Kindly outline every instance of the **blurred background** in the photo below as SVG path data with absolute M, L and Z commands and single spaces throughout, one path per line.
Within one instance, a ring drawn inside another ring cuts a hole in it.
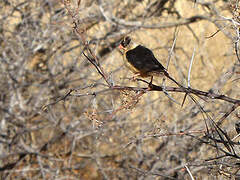
M 150 48 L 161 63 L 166 67 L 170 56 L 171 56 L 167 72 L 180 83 L 187 87 L 188 72 L 192 56 L 195 55 L 191 71 L 191 87 L 203 91 L 226 95 L 231 98 L 239 99 L 239 62 L 237 57 L 239 36 L 239 1 L 209 0 L 205 1 L 193 0 L 69 0 L 62 1 L 49 0 L 2 0 L 0 4 L 0 150 L 0 179 L 193 179 L 239 179 L 238 144 L 232 148 L 223 143 L 217 144 L 217 138 L 213 141 L 208 134 L 206 125 L 211 121 L 218 122 L 222 116 L 230 111 L 233 104 L 226 101 L 195 97 L 196 103 L 188 96 L 183 107 L 176 103 L 162 92 L 147 92 L 141 95 L 136 91 L 111 89 L 96 69 L 82 53 L 86 51 L 86 42 L 93 54 L 88 55 L 98 60 L 109 82 L 116 86 L 147 88 L 147 84 L 129 79 L 134 75 L 123 65 L 122 54 L 117 47 L 124 36 L 129 35 L 138 43 Z M 235 125 L 239 121 L 240 113 L 237 108 L 225 117 L 220 127 L 230 140 L 236 136 Z M 169 91 L 169 95 L 181 104 L 184 97 L 183 93 Z M 159 86 L 163 86 L 163 77 L 155 77 L 153 83 Z M 176 87 L 167 78 L 164 82 L 165 86 Z M 236 153 L 236 157 L 229 155 L 218 149 Z M 239 138 L 232 140 L 237 143 Z

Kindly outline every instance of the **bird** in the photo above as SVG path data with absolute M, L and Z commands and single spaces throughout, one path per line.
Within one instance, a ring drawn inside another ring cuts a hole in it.
M 151 82 L 152 84 L 153 76 L 159 76 L 164 75 L 175 83 L 180 87 L 182 87 L 175 79 L 171 77 L 167 71 L 167 70 L 156 58 L 151 50 L 146 47 L 142 45 L 141 45 L 134 43 L 130 37 L 131 36 L 127 36 L 123 38 L 118 47 L 123 51 L 123 58 L 125 66 L 128 68 L 135 74 L 134 77 L 139 76 L 144 78 L 147 77 L 151 77 Z

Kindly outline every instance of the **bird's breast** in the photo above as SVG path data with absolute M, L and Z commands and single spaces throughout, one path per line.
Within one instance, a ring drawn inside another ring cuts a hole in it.
M 135 67 L 126 57 L 125 55 L 123 59 L 124 59 L 124 65 L 134 73 L 138 73 L 141 71 Z

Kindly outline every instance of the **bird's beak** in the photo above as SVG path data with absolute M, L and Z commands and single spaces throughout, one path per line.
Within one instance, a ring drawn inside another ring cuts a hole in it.
M 124 48 L 121 44 L 117 47 L 120 49 L 124 49 Z

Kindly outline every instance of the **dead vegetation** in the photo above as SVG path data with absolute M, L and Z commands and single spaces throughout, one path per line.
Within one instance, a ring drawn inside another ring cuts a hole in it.
M 1 179 L 239 179 L 239 120 L 240 116 L 239 109 L 240 102 L 239 89 L 240 60 L 239 55 L 239 2 L 235 0 L 228 1 L 220 0 L 199 1 L 193 0 L 123 0 L 75 0 L 55 1 L 51 0 L 27 1 L 3 0 L 0 4 L 0 110 L 0 158 L 0 171 Z M 122 56 L 117 47 L 120 41 L 126 35 L 130 35 L 139 43 L 143 44 L 153 50 L 156 56 L 168 70 L 169 74 L 185 87 L 178 87 L 166 78 L 154 78 L 153 85 L 149 84 L 150 79 L 131 80 L 132 74 L 123 65 Z

